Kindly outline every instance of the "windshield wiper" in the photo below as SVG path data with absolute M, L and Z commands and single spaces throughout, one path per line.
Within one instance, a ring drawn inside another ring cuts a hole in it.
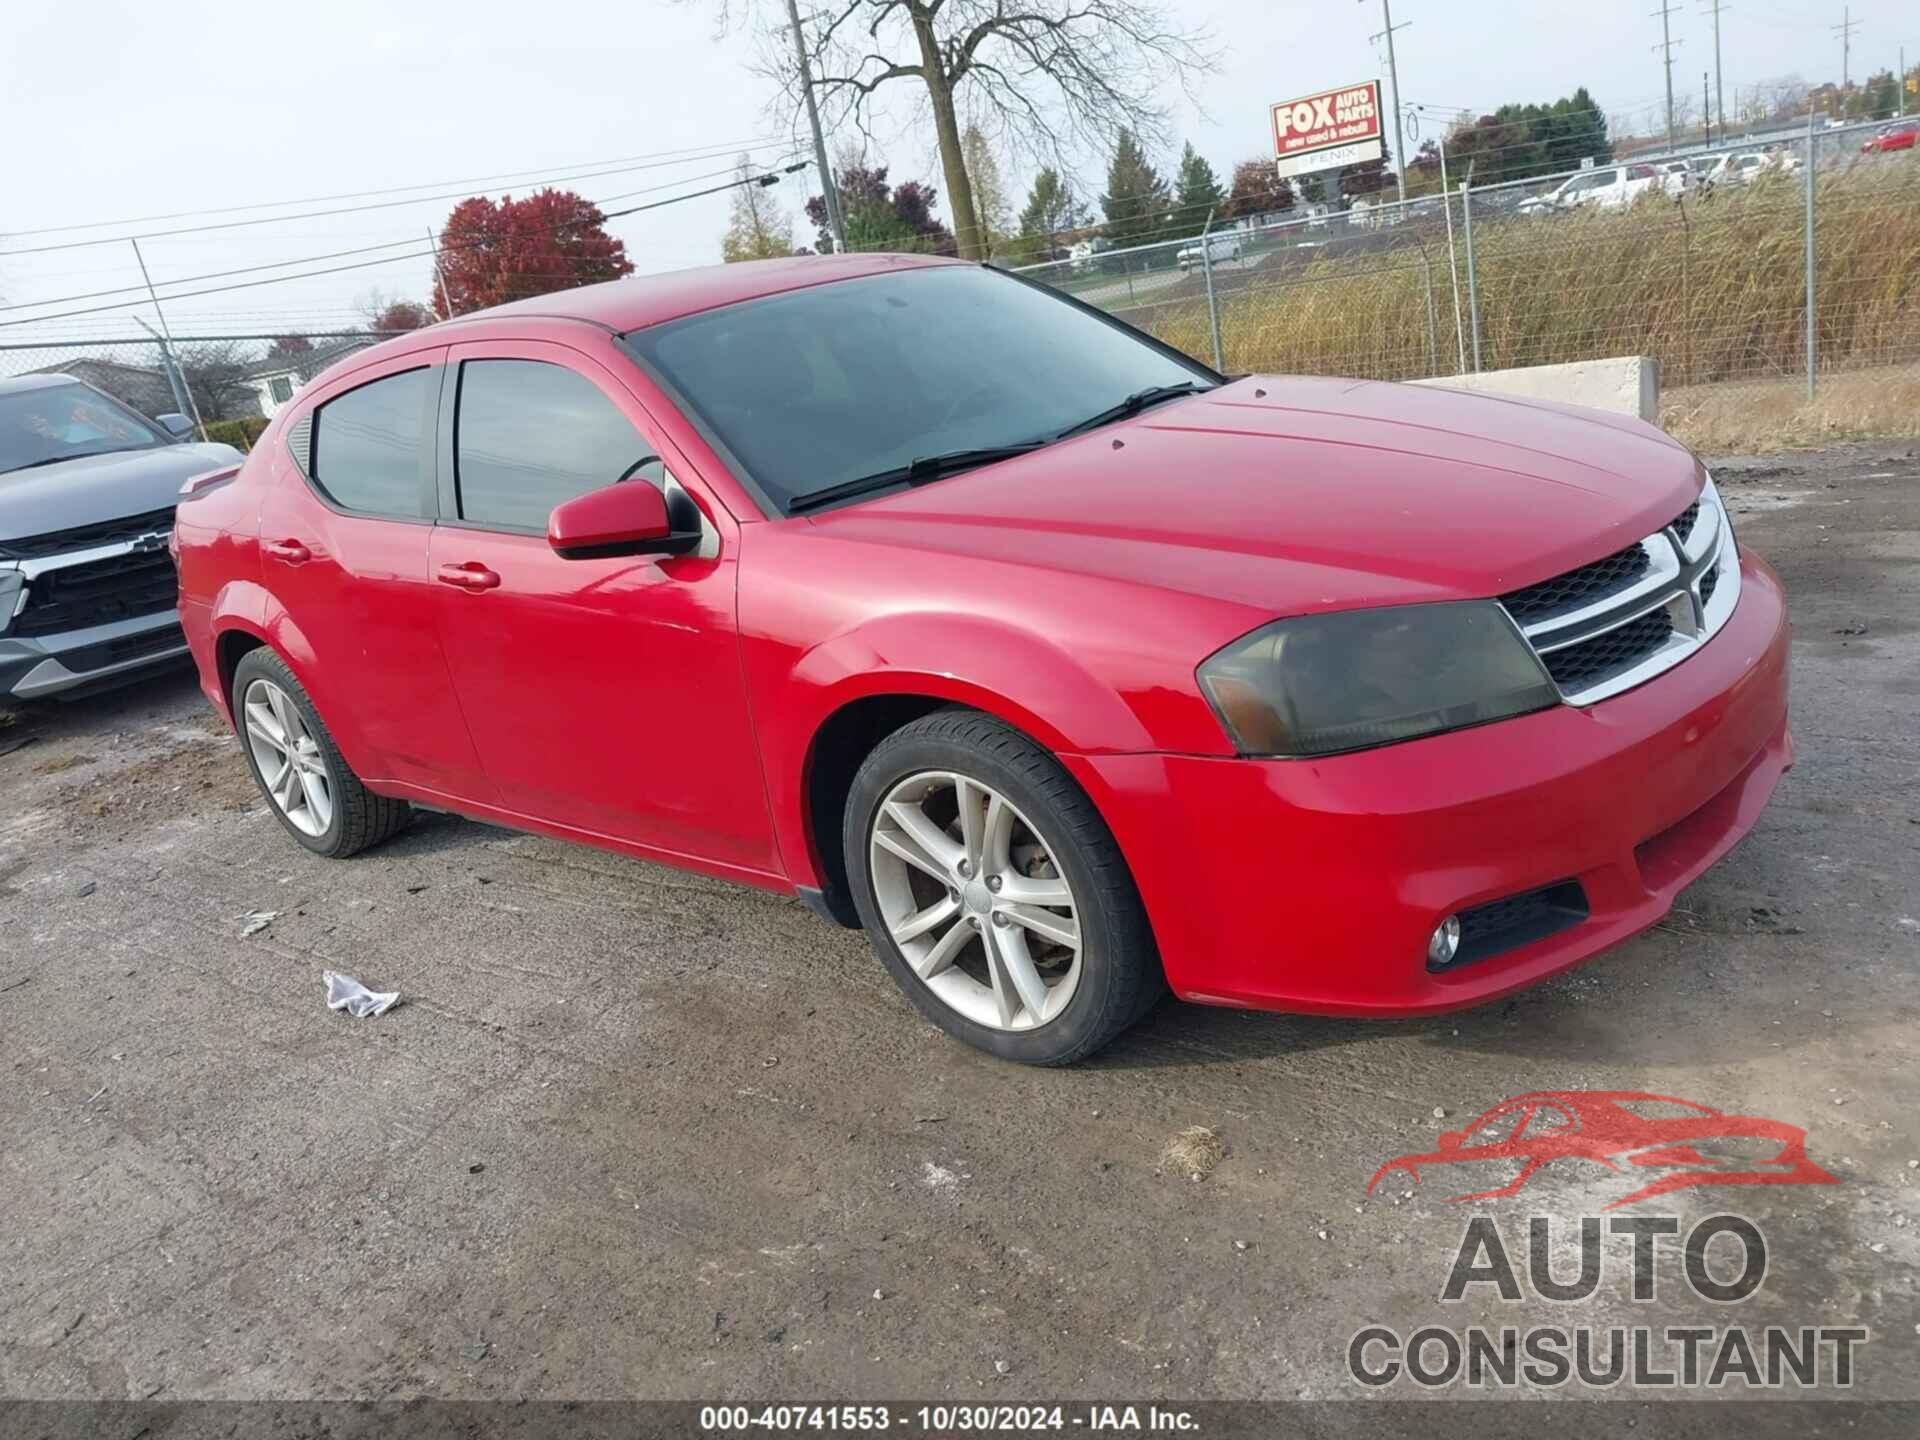
M 1188 394 L 1199 393 L 1216 387 L 1196 381 L 1188 381 L 1142 389 L 1129 395 L 1119 403 L 1059 432 L 1054 438 L 1062 439 L 1084 433 L 1116 421 L 1132 417 L 1152 405 L 1164 400 Z
M 973 448 L 914 458 L 908 464 L 853 479 L 795 497 L 788 504 L 789 513 L 799 513 L 841 500 L 902 484 L 916 485 L 964 470 L 1031 452 L 1051 442 L 1042 438 L 999 446 Z
M 78 455 L 64 455 L 43 458 L 10 468 L 3 473 L 11 473 L 43 466 L 62 463 L 82 456 Z M 80 452 L 83 454 L 96 452 Z

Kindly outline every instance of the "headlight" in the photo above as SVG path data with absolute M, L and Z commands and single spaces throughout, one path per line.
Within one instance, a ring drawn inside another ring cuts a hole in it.
M 1502 719 L 1555 705 L 1560 697 L 1537 658 L 1495 602 L 1479 601 L 1417 605 L 1306 616 L 1276 621 L 1227 646 L 1200 664 L 1198 680 L 1240 754 L 1300 758 L 1350 751 Z
M 10 627 L 19 599 L 19 593 L 23 586 L 24 578 L 21 571 L 15 566 L 0 562 L 0 633 L 6 632 Z

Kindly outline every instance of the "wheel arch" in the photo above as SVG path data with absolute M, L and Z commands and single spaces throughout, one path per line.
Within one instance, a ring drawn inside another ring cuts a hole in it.
M 230 722 L 238 722 L 231 712 L 231 689 L 238 664 L 252 649 L 268 648 L 284 662 L 309 695 L 344 758 L 357 773 L 369 773 L 367 747 L 355 723 L 351 707 L 342 703 L 315 662 L 310 640 L 267 590 L 251 583 L 238 583 L 225 587 L 216 600 L 210 622 L 214 660 L 223 703 Z

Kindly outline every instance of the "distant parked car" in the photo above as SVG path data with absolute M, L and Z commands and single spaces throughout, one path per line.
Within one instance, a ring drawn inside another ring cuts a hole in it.
M 1573 175 L 1554 190 L 1523 201 L 1518 208 L 1520 214 L 1542 215 L 1585 208 L 1611 212 L 1625 210 L 1643 194 L 1662 186 L 1662 177 L 1646 163 L 1596 168 Z
M 1920 120 L 1910 120 L 1884 125 L 1862 145 L 1862 154 L 1885 153 L 1914 148 L 1920 136 Z
M 1766 176 L 1789 173 L 1800 165 L 1798 159 L 1785 151 L 1767 152 L 1754 151 L 1723 155 L 1702 183 L 1705 188 L 1712 189 L 1732 185 L 1750 185 Z
M 1691 163 L 1685 160 L 1673 160 L 1659 163 L 1654 167 L 1661 180 L 1662 187 L 1671 198 L 1678 200 L 1692 192 L 1697 185 L 1697 176 Z
M 241 454 L 227 445 L 185 443 L 191 424 L 179 414 L 163 414 L 157 423 L 69 374 L 38 374 L 0 381 L 0 698 L 35 699 L 120 683 L 188 653 L 176 613 L 177 581 L 168 548 L 178 491 L 188 477 L 239 462 Z
M 1202 239 L 1198 238 L 1178 251 L 1176 258 L 1181 269 L 1188 270 L 1207 261 L 1214 263 L 1241 258 L 1241 243 L 1238 231 L 1226 231 L 1210 235 Z

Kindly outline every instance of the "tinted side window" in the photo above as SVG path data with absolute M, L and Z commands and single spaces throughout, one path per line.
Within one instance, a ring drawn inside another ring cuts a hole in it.
M 542 362 L 506 359 L 467 361 L 462 366 L 455 432 L 455 464 L 462 519 L 501 528 L 544 530 L 553 507 L 577 496 L 632 476 L 653 479 L 660 470 L 651 445 L 592 382 L 565 367 Z
M 354 389 L 319 407 L 314 413 L 312 452 L 313 478 L 328 497 L 344 509 L 382 516 L 421 518 L 425 516 L 420 465 L 423 419 L 432 371 L 424 368 L 392 375 Z

